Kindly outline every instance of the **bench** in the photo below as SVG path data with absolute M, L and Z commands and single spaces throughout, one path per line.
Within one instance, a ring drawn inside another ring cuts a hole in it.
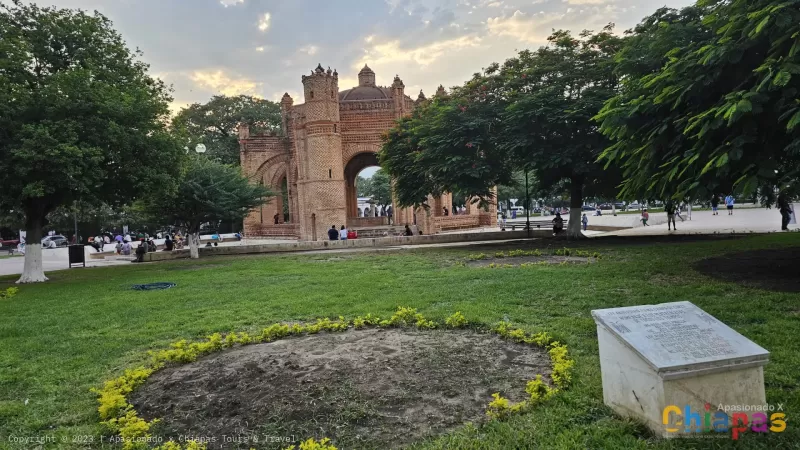
M 530 221 L 531 228 L 535 227 L 540 230 L 543 225 L 547 228 L 551 228 L 553 224 L 552 225 L 552 221 Z M 523 231 L 527 229 L 527 224 L 517 225 L 512 223 L 511 228 L 512 231 L 516 231 L 516 227 L 520 227 Z M 568 223 L 568 220 L 564 220 L 563 222 L 565 229 Z

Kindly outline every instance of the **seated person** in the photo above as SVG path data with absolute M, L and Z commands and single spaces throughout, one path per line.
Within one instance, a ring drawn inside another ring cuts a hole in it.
M 335 225 L 332 225 L 331 229 L 328 230 L 328 234 L 329 240 L 333 241 L 334 240 L 339 240 L 340 234 Z
M 559 212 L 557 212 L 554 219 L 552 220 L 553 226 L 553 234 L 554 236 L 563 231 L 563 227 L 564 221 Z

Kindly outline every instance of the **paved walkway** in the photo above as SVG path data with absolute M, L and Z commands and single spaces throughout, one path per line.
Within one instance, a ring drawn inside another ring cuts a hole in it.
M 726 210 L 722 210 L 715 216 L 709 211 L 694 212 L 690 221 L 686 216 L 683 222 L 677 219 L 678 231 L 667 231 L 666 213 L 654 213 L 650 215 L 650 226 L 646 227 L 642 226 L 637 215 L 627 215 L 590 217 L 589 225 L 599 225 L 631 228 L 613 232 L 587 231 L 586 235 L 591 237 L 604 236 L 664 235 L 669 234 L 759 233 L 780 232 L 780 214 L 776 209 L 756 208 L 739 208 L 734 210 L 734 215 L 729 216 Z M 57 249 L 43 249 L 43 265 L 45 272 L 68 269 L 68 251 L 65 247 Z M 503 243 L 511 240 L 469 242 L 434 244 L 426 244 L 360 249 L 360 251 L 394 251 L 403 249 L 456 247 L 492 243 Z M 12 257 L 0 259 L 0 275 L 13 275 L 22 273 L 24 257 Z M 219 245 L 228 246 L 297 242 L 292 240 L 250 238 L 239 241 L 228 239 Z M 90 259 L 88 254 L 95 253 L 94 248 L 85 247 L 87 266 L 91 267 L 130 264 L 130 262 L 110 259 Z M 463 230 L 458 232 L 500 231 L 500 227 L 484 227 L 473 230 Z M 351 252 L 355 249 L 331 250 L 304 252 L 303 253 Z M 789 230 L 798 230 L 798 224 L 792 224 Z M 795 203 L 795 210 L 800 212 L 800 204 Z M 513 222 L 524 224 L 525 218 Z M 110 251 L 114 246 L 110 244 L 105 247 Z M 531 220 L 542 220 L 540 216 Z M 163 245 L 162 239 L 158 244 Z

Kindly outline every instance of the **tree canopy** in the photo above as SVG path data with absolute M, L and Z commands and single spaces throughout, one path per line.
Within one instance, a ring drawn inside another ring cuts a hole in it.
M 41 265 L 41 248 L 39 244 L 48 213 L 60 206 L 70 204 L 79 199 L 104 202 L 116 206 L 168 184 L 177 169 L 176 160 L 182 152 L 167 130 L 169 94 L 165 84 L 147 74 L 148 66 L 139 60 L 140 53 L 130 51 L 107 18 L 98 13 L 91 14 L 76 10 L 37 7 L 15 0 L 10 5 L 0 4 L 0 152 L 0 169 L 4 182 L 0 195 L 0 208 L 24 215 L 29 247 L 21 282 L 46 281 Z
M 613 35 L 611 25 L 598 33 L 586 31 L 574 38 L 568 31 L 556 31 L 549 38 L 549 45 L 535 51 L 525 50 L 501 65 L 493 64 L 463 85 L 418 107 L 410 117 L 403 119 L 386 135 L 380 155 L 382 165 L 396 181 L 396 194 L 401 206 L 423 204 L 427 195 L 458 191 L 485 200 L 493 199 L 496 185 L 513 185 L 513 171 L 531 170 L 541 190 L 567 182 L 570 187 L 573 207 L 579 212 L 585 188 L 596 192 L 612 190 L 619 180 L 617 171 L 604 169 L 596 160 L 609 143 L 592 120 L 607 99 L 615 94 L 618 80 L 614 72 L 614 57 L 623 39 Z M 579 220 L 569 227 L 572 234 L 580 235 Z
M 230 96 L 215 96 L 205 104 L 196 103 L 180 111 L 172 121 L 173 128 L 184 136 L 190 151 L 198 144 L 204 144 L 207 148 L 207 156 L 224 163 L 238 165 L 240 161 L 238 135 L 238 124 L 247 123 L 253 133 L 270 132 L 278 132 L 281 128 L 281 117 L 280 106 L 275 102 L 246 95 Z
M 199 257 L 197 246 L 199 242 L 198 235 L 201 225 L 209 222 L 214 223 L 222 220 L 239 221 L 248 215 L 250 211 L 266 202 L 273 195 L 266 187 L 252 182 L 242 174 L 240 168 L 223 164 L 205 157 L 192 155 L 188 157 L 173 189 L 162 191 L 151 196 L 144 201 L 145 208 L 152 216 L 166 225 L 172 225 L 185 229 L 189 233 L 191 254 L 193 258 Z
M 618 57 L 623 84 L 620 93 L 609 101 L 598 117 L 604 134 L 615 141 L 602 156 L 609 165 L 620 165 L 624 170 L 623 197 L 633 198 L 651 195 L 681 199 L 686 197 L 705 198 L 734 190 L 748 196 L 760 189 L 767 204 L 772 202 L 775 187 L 797 189 L 800 158 L 800 0 L 701 0 L 694 6 L 680 11 L 660 10 L 637 27 Z M 636 65 L 641 58 L 658 64 Z

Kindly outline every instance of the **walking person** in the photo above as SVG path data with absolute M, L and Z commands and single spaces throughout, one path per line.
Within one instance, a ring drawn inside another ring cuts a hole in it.
M 788 224 L 791 222 L 794 211 L 793 210 L 787 194 L 785 192 L 781 192 L 778 197 L 777 202 L 779 210 L 781 214 L 782 218 L 781 231 L 788 231 Z
M 735 200 L 731 193 L 729 195 L 725 197 L 725 201 L 726 207 L 728 211 L 728 215 L 733 215 L 733 212 Z
M 345 242 L 348 238 L 348 231 L 345 225 L 341 225 L 340 232 L 339 231 L 340 236 L 340 240 L 345 240 Z
M 712 215 L 718 215 L 719 198 L 716 194 L 711 198 Z
M 328 236 L 330 241 L 339 240 L 340 233 L 337 230 L 335 225 L 332 225 L 331 229 L 328 230 Z
M 679 203 L 677 206 L 675 214 L 683 223 L 685 220 L 682 215 L 682 203 Z
M 675 216 L 676 208 L 673 202 L 670 199 L 665 205 L 665 211 L 667 214 L 667 218 L 668 230 L 671 230 L 673 227 L 676 231 Z
M 390 204 L 389 207 L 387 209 L 388 223 L 389 225 L 393 225 L 393 208 Z
M 649 215 L 647 209 L 643 209 L 641 215 L 641 221 L 645 227 L 650 226 L 648 225 Z
M 586 214 L 584 213 L 581 220 L 583 227 L 583 231 L 587 231 L 588 223 L 588 218 Z

